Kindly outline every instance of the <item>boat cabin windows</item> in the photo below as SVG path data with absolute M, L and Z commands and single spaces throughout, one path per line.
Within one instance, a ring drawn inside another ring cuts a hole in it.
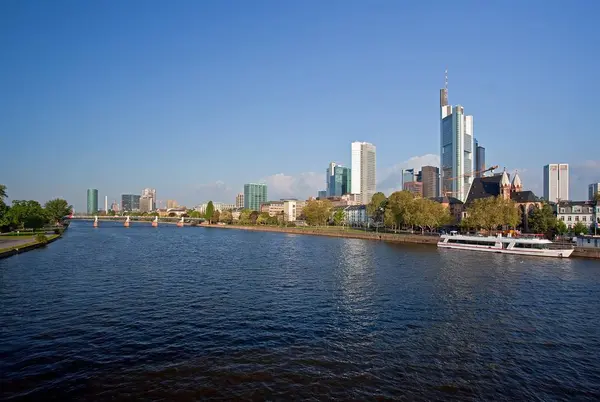
M 492 241 L 482 241 L 484 240 L 479 241 L 473 240 L 453 239 L 450 239 L 449 238 L 448 243 L 459 244 L 473 245 L 486 246 L 494 246 L 496 242 Z
M 516 243 L 514 246 L 514 248 L 526 249 L 549 249 L 548 244 L 542 243 L 542 244 L 522 243 Z

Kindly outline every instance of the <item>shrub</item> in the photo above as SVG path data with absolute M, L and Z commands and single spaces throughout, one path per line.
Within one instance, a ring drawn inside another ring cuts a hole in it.
M 41 244 L 46 244 L 48 241 L 46 235 L 42 233 L 37 233 L 35 237 L 36 242 L 40 243 Z
M 286 226 L 289 227 L 296 227 L 296 224 L 293 222 L 288 222 Z

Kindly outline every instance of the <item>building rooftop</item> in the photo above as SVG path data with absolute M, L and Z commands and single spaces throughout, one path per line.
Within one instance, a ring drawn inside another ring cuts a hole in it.
M 518 192 L 515 192 L 511 193 L 511 200 L 512 200 L 518 203 L 536 202 L 540 201 L 538 197 L 536 197 L 534 193 L 531 191 L 522 191 Z
M 432 200 L 439 203 L 454 204 L 462 204 L 464 203 L 460 200 L 454 197 L 442 196 L 444 197 L 437 197 L 429 198 Z

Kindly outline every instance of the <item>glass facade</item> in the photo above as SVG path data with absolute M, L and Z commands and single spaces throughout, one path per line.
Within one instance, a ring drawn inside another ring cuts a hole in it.
M 414 169 L 403 169 L 402 172 L 402 185 L 404 188 L 404 184 L 408 183 L 416 181 L 415 180 L 415 178 Z
M 88 189 L 87 192 L 87 213 L 90 214 L 96 214 L 98 211 L 98 190 L 96 189 Z
M 267 188 L 266 184 L 244 184 L 244 208 L 254 211 L 260 211 L 261 204 L 267 202 Z
M 140 209 L 140 195 L 127 194 L 123 194 L 121 200 L 121 210 L 126 212 L 137 211 Z
M 340 165 L 333 167 L 333 174 L 329 178 L 329 192 L 328 196 L 330 197 L 341 196 L 350 193 L 351 187 L 351 169 L 347 167 L 339 166 Z

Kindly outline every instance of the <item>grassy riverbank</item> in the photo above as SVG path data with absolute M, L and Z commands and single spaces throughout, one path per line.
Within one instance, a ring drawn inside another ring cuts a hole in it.
M 61 237 L 61 234 L 53 234 L 45 237 L 45 241 L 42 241 L 33 236 L 22 238 L 24 237 L 19 237 L 18 241 L 11 240 L 13 241 L 4 240 L 0 241 L 0 259 L 24 252 L 43 247 Z M 2 237 L 8 237 L 7 235 Z M 3 247 L 6 245 L 8 247 Z

